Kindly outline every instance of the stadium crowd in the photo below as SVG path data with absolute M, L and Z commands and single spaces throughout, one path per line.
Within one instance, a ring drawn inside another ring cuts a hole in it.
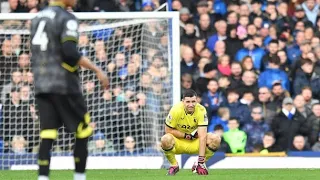
M 320 13 L 320 1 L 314 0 L 277 1 L 273 0 L 172 0 L 172 9 L 180 12 L 181 54 L 181 83 L 182 91 L 191 88 L 197 92 L 199 102 L 206 107 L 209 119 L 208 131 L 221 134 L 223 141 L 219 151 L 231 153 L 258 152 L 263 153 L 285 151 L 320 151 Z M 110 90 L 100 90 L 96 80 L 92 74 L 83 69 L 79 71 L 83 80 L 83 89 L 92 118 L 91 126 L 96 129 L 89 145 L 89 153 L 116 153 L 120 155 L 130 155 L 144 153 L 154 153 L 159 149 L 157 141 L 163 131 L 163 123 L 171 104 L 170 84 L 168 64 L 166 22 L 152 22 L 145 26 L 139 25 L 81 33 L 79 39 L 79 51 L 84 55 L 91 57 L 93 61 L 105 70 L 111 78 Z M 35 152 L 39 141 L 39 131 L 38 116 L 32 91 L 33 81 L 28 43 L 28 35 L 20 34 L 1 36 L 0 78 L 1 100 L 0 106 L 1 132 L 3 146 L 2 151 L 18 153 Z M 164 1 L 158 0 L 94 0 L 80 0 L 78 6 L 69 11 L 81 12 L 150 11 L 157 9 Z M 9 0 L 9 11 L 14 13 L 25 12 L 37 12 L 48 4 L 47 0 Z M 61 128 L 60 137 L 55 146 L 55 151 L 69 152 L 74 139 Z M 28 22 L 2 22 L 1 29 L 28 26 Z M 108 20 L 81 22 L 81 27 L 108 23 Z

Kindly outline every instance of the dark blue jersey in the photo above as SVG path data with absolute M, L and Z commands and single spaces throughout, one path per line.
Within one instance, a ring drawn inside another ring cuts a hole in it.
M 64 59 L 64 55 L 62 49 L 64 41 L 78 41 L 78 22 L 76 17 L 72 14 L 66 11 L 63 7 L 56 5 L 51 5 L 43 10 L 32 20 L 31 31 L 31 35 L 32 69 L 34 74 L 35 88 L 35 94 L 44 93 L 67 94 L 76 94 L 81 93 L 80 83 L 77 63 L 72 64 L 66 59 Z

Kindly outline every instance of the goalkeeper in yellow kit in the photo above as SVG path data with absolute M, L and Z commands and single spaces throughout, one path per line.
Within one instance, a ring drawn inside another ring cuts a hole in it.
M 166 119 L 165 124 L 165 135 L 161 139 L 161 145 L 164 153 L 171 165 L 167 175 L 175 175 L 179 171 L 179 167 L 175 157 L 176 154 L 199 154 L 198 161 L 193 167 L 191 171 L 196 172 L 200 175 L 207 175 L 208 171 L 205 163 L 209 158 L 213 156 L 214 152 L 219 148 L 221 140 L 220 136 L 216 134 L 211 133 L 207 133 L 207 129 L 208 121 L 206 109 L 201 105 L 197 101 L 197 95 L 195 91 L 191 90 L 187 90 L 183 95 L 182 102 L 177 104 L 172 107 Z

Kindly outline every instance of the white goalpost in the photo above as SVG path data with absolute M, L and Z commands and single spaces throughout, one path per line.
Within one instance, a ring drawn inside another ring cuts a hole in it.
M 89 152 L 88 169 L 96 169 L 119 168 L 125 169 L 138 168 L 161 168 L 164 161 L 159 145 L 160 138 L 164 133 L 164 120 L 172 105 L 180 101 L 180 47 L 179 12 L 120 12 L 118 13 L 74 13 L 79 20 L 79 38 L 78 47 L 81 54 L 88 57 L 96 64 L 101 67 L 110 78 L 110 89 L 102 90 L 94 74 L 86 69 L 79 69 L 83 91 L 87 106 L 91 116 L 91 125 L 94 129 L 94 133 L 90 138 L 88 146 Z M 37 158 L 36 154 L 39 146 L 39 116 L 34 98 L 33 87 L 33 76 L 31 67 L 32 57 L 30 50 L 30 34 L 29 30 L 30 20 L 38 14 L 23 14 L 1 13 L 0 18 L 0 40 L 1 44 L 0 71 L 0 169 L 37 169 Z M 72 151 L 74 139 L 72 134 L 67 133 L 63 127 L 59 131 L 59 136 L 52 149 L 51 169 L 72 169 L 73 165 Z

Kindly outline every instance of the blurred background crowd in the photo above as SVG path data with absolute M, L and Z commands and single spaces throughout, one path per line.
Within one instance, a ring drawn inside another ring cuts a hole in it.
M 180 11 L 181 95 L 188 88 L 194 89 L 198 94 L 198 101 L 207 108 L 209 120 L 208 132 L 220 133 L 224 140 L 219 151 L 234 153 L 256 152 L 263 153 L 285 151 L 320 151 L 320 12 L 320 0 L 313 0 L 173 0 L 170 5 L 174 11 Z M 111 78 L 110 90 L 100 90 L 94 75 L 84 69 L 80 70 L 85 95 L 92 120 L 91 126 L 96 129 L 89 145 L 89 152 L 94 153 L 140 154 L 158 152 L 159 148 L 157 141 L 163 133 L 163 123 L 171 104 L 171 84 L 170 75 L 175 72 L 168 68 L 168 26 L 166 21 L 157 21 L 139 25 L 134 25 L 85 33 L 81 33 L 79 39 L 79 51 L 84 55 L 91 57 L 94 62 L 106 71 Z M 33 75 L 30 69 L 30 55 L 28 49 L 28 35 L 11 34 L 2 37 L 0 64 L 0 73 L 2 128 L 3 152 L 31 152 L 36 150 L 38 139 L 38 117 L 32 92 Z M 78 5 L 69 11 L 80 12 L 104 12 L 153 11 L 166 1 L 158 0 L 79 0 Z M 11 0 L 1 6 L 2 12 L 36 12 L 46 6 L 49 1 L 27 0 Z M 62 128 L 56 147 L 56 151 L 70 151 L 72 139 Z M 81 27 L 111 23 L 107 20 L 81 22 Z M 29 25 L 19 22 L 2 22 L 1 28 Z

